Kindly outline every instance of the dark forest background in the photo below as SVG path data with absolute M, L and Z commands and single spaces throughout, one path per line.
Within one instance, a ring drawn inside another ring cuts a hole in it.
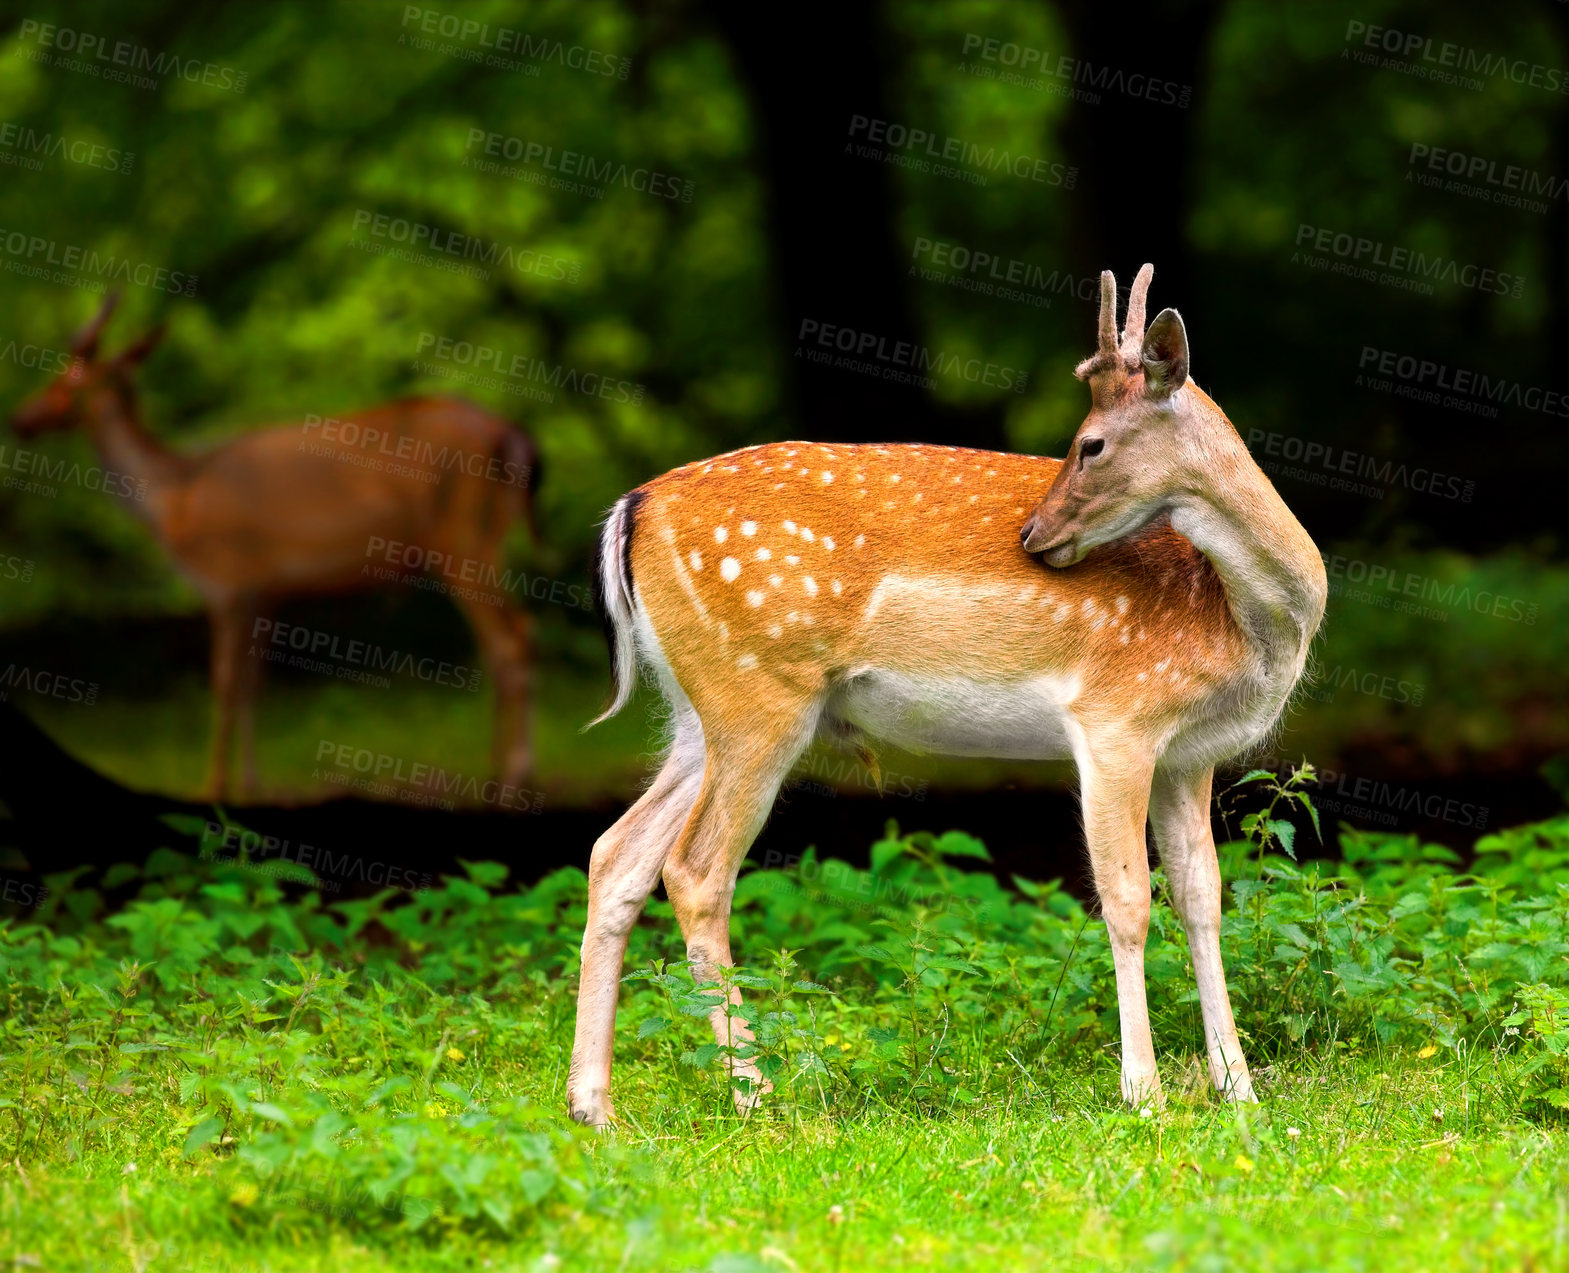
M 182 448 L 415 392 L 463 392 L 527 428 L 543 450 L 542 546 L 514 545 L 519 576 L 584 586 L 596 521 L 620 493 L 679 462 L 768 438 L 932 440 L 1058 454 L 1089 404 L 1071 369 L 1093 347 L 1096 274 L 1156 264 L 1153 303 L 1182 310 L 1193 341 L 1193 375 L 1237 423 L 1321 547 L 1347 563 L 1319 656 L 1330 679 L 1304 700 L 1278 750 L 1342 772 L 1485 805 L 1498 782 L 1524 783 L 1569 740 L 1562 659 L 1565 406 L 1569 380 L 1569 6 L 1541 3 L 1039 3 L 893 1 L 813 12 L 671 2 L 224 5 L 36 2 L 0 19 L 0 406 L 6 414 L 48 380 L 26 349 L 60 350 L 99 302 L 92 290 L 24 276 L 18 234 L 194 275 L 193 295 L 128 285 L 109 348 L 162 321 L 170 333 L 142 375 L 148 427 Z M 0 490 L 0 552 L 31 563 L 26 577 L 0 578 L 0 665 L 50 666 L 99 686 L 91 707 L 13 692 L 8 703 L 71 754 L 134 789 L 193 795 L 206 749 L 205 637 L 199 603 L 149 534 L 110 498 L 66 483 L 50 497 Z M 283 673 L 262 696 L 263 773 L 277 799 L 313 799 L 313 746 L 326 735 L 483 770 L 488 700 L 410 684 L 376 692 Z M 555 808 L 626 797 L 645 768 L 650 735 L 637 717 L 579 736 L 606 684 L 596 616 L 584 609 L 530 600 L 540 624 L 539 784 Z M 929 387 L 905 387 L 797 357 L 809 320 L 1027 373 L 1023 393 L 943 374 Z M 548 402 L 420 372 L 422 337 L 474 343 L 636 387 L 623 401 L 557 387 Z M 441 600 L 411 592 L 304 606 L 305 620 L 353 635 L 462 655 L 468 632 Z M 474 130 L 662 175 L 674 199 L 605 180 L 597 196 L 482 171 Z M 429 248 L 399 260 L 373 228 L 381 216 L 560 261 L 562 268 L 455 273 Z M 1039 162 L 1042 181 L 971 161 L 955 177 L 866 152 L 873 126 L 869 120 Z M 1502 382 L 1504 400 L 1430 404 L 1372 384 L 1369 349 Z M 47 24 L 151 51 L 151 85 L 114 82 L 73 63 Z M 1334 272 L 1337 235 L 1454 264 L 1425 287 L 1397 268 L 1371 280 Z M 1309 443 L 1366 458 L 1373 476 L 1349 491 L 1280 466 Z M 1383 609 L 1350 586 L 1369 568 L 1421 579 L 1430 615 Z M 1021 298 L 989 293 L 953 262 L 968 252 L 1019 264 Z M 897 764 L 927 780 L 985 786 L 996 772 Z M 52 457 L 90 461 L 80 436 L 39 443 Z M 1429 492 L 1418 469 L 1457 479 Z M 1420 824 L 1410 807 L 1372 811 Z

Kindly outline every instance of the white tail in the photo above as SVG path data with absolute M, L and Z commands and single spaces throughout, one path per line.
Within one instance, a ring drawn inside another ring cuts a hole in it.
M 626 705 L 635 689 L 637 673 L 633 610 L 634 600 L 630 568 L 631 530 L 636 507 L 641 500 L 637 491 L 619 498 L 601 526 L 596 552 L 595 586 L 597 606 L 603 618 L 611 653 L 613 686 L 612 700 L 605 710 L 584 728 L 591 727 L 616 714 Z
M 1117 340 L 1114 279 L 1103 275 L 1099 352 L 1079 368 L 1094 402 L 1064 461 L 942 447 L 775 443 L 688 465 L 646 484 L 617 505 L 600 543 L 621 705 L 629 688 L 633 640 L 675 710 L 675 743 L 649 790 L 594 847 L 569 1100 L 575 1116 L 597 1124 L 609 1118 L 610 1055 L 618 981 L 628 930 L 661 873 L 699 978 L 732 964 L 728 913 L 737 870 L 798 756 L 820 734 L 935 753 L 1074 760 L 1079 774 L 1086 836 L 1115 960 L 1123 1043 L 1123 1095 L 1135 1104 L 1160 1098 L 1142 975 L 1151 896 L 1143 829 L 1150 819 L 1194 953 L 1212 1080 L 1228 1097 L 1252 1099 L 1219 958 L 1220 880 L 1208 818 L 1213 767 L 1268 732 L 1300 675 L 1327 595 L 1320 557 L 1217 406 L 1189 380 L 1186 329 L 1171 309 L 1143 328 L 1149 266 L 1134 283 L 1127 328 Z M 721 1043 L 749 1040 L 744 1024 L 717 1007 L 711 1019 Z M 732 1071 L 751 1080 L 754 1101 L 762 1076 L 742 1059 Z

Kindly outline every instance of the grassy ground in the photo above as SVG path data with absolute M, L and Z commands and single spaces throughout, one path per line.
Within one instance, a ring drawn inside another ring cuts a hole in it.
M 738 1119 L 711 1106 L 683 1104 L 672 1075 L 631 1074 L 622 1089 L 628 1124 L 614 1141 L 578 1137 L 570 1152 L 585 1188 L 556 1208 L 552 1223 L 510 1236 L 442 1214 L 412 1235 L 369 1202 L 356 1202 L 327 1168 L 272 1187 L 237 1161 L 181 1160 L 184 1125 L 156 1105 L 93 1138 L 79 1159 L 6 1172 L 0 1233 L 5 1259 L 52 1270 L 585 1269 L 1141 1268 L 1390 1269 L 1561 1267 L 1565 1257 L 1565 1137 L 1486 1118 L 1486 1089 L 1453 1067 L 1394 1052 L 1376 1059 L 1272 1071 L 1261 1110 L 1241 1115 L 1196 1097 L 1146 1121 L 1114 1109 L 1111 1073 L 1047 1065 L 1036 1076 L 1062 1095 L 1014 1096 L 965 1111 L 920 1115 L 878 1108 L 850 1118 Z M 482 1058 L 442 1068 L 462 1087 L 558 1106 L 557 1055 Z M 418 1131 L 429 1140 L 447 1138 L 445 1120 L 425 1117 Z M 421 1213 L 424 1200 L 408 1195 L 400 1205 Z
M 1569 1254 L 1569 997 L 1560 989 L 1569 945 L 1569 818 L 1485 839 L 1473 877 L 1456 875 L 1444 849 L 1347 833 L 1341 865 L 1304 866 L 1239 845 L 1223 850 L 1231 891 L 1223 945 L 1263 1104 L 1235 1109 L 1212 1099 L 1195 1058 L 1200 1038 L 1186 948 L 1159 881 L 1148 960 L 1155 1031 L 1170 1100 L 1162 1111 L 1126 1112 L 1117 1103 L 1114 993 L 1103 927 L 1057 888 L 957 869 L 985 851 L 967 836 L 889 836 L 865 873 L 829 861 L 744 876 L 737 897 L 738 935 L 760 1062 L 777 1087 L 758 1114 L 738 1117 L 703 1012 L 714 999 L 684 975 L 664 903 L 635 931 L 618 1032 L 616 1132 L 597 1136 L 563 1118 L 583 877 L 565 870 L 522 892 L 503 890 L 501 868 L 478 864 L 436 890 L 326 905 L 249 867 L 166 852 L 108 885 L 141 889 L 138 901 L 111 913 L 93 891 L 60 892 L 0 930 L 0 992 L 6 997 L 0 1094 L 0 1260 L 45 1270 L 584 1269 L 1140 1268 L 1399 1269 L 1561 1267 Z

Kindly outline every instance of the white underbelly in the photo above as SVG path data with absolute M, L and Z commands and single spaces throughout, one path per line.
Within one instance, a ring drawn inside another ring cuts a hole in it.
M 1071 757 L 1070 733 L 1077 729 L 1069 708 L 1079 689 L 1076 676 L 1043 676 L 1008 682 L 981 682 L 960 678 L 919 677 L 873 668 L 852 676 L 830 698 L 825 715 L 851 723 L 869 736 L 913 752 L 943 755 L 1045 760 Z

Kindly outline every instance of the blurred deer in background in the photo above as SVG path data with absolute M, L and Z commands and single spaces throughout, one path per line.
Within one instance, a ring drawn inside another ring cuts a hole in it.
M 503 546 L 510 528 L 522 518 L 534 534 L 533 499 L 540 472 L 533 440 L 506 421 L 458 398 L 407 398 L 340 418 L 327 430 L 316 420 L 254 431 L 209 449 L 183 454 L 164 445 L 143 426 L 137 408 L 134 375 L 163 335 L 160 326 L 112 358 L 99 358 L 99 338 L 118 300 L 113 294 L 72 342 L 73 364 L 12 418 L 19 437 L 78 426 L 87 433 L 107 467 L 132 480 L 139 497 L 130 501 L 205 600 L 211 623 L 211 677 L 216 709 L 208 789 L 214 799 L 227 795 L 232 735 L 239 728 L 244 793 L 255 790 L 253 716 L 262 660 L 245 654 L 258 618 L 284 598 L 359 590 L 397 573 L 390 547 L 409 547 L 421 570 L 445 572 L 461 583 L 451 591 L 474 633 L 496 693 L 494 761 L 498 778 L 517 783 L 530 772 L 531 618 L 506 591 Z
M 651 671 L 671 709 L 671 744 L 649 790 L 594 846 L 568 1101 L 575 1118 L 606 1124 L 617 991 L 629 930 L 662 875 L 698 983 L 718 983 L 732 961 L 729 917 L 737 872 L 795 761 L 816 736 L 852 744 L 874 737 L 920 753 L 1075 761 L 1089 855 L 1114 958 L 1122 1040 L 1121 1093 L 1134 1106 L 1161 1099 L 1145 995 L 1144 954 L 1152 901 L 1144 826 L 1151 821 L 1195 965 L 1211 1082 L 1228 1099 L 1253 1100 L 1220 960 L 1221 882 L 1210 822 L 1212 768 L 1268 734 L 1301 675 L 1328 596 L 1321 558 L 1219 407 L 1190 380 L 1187 332 L 1170 308 L 1145 329 L 1148 264 L 1135 281 L 1119 343 L 1113 275 L 1102 275 L 1098 352 L 1077 367 L 1093 402 L 1063 460 L 926 445 L 767 444 L 682 466 L 618 500 L 600 532 L 599 577 L 611 632 L 616 712 L 629 700 L 640 665 Z M 752 1039 L 734 986 L 710 1015 L 718 1043 L 732 1046 L 737 1105 L 747 1109 L 768 1086 L 748 1053 Z

